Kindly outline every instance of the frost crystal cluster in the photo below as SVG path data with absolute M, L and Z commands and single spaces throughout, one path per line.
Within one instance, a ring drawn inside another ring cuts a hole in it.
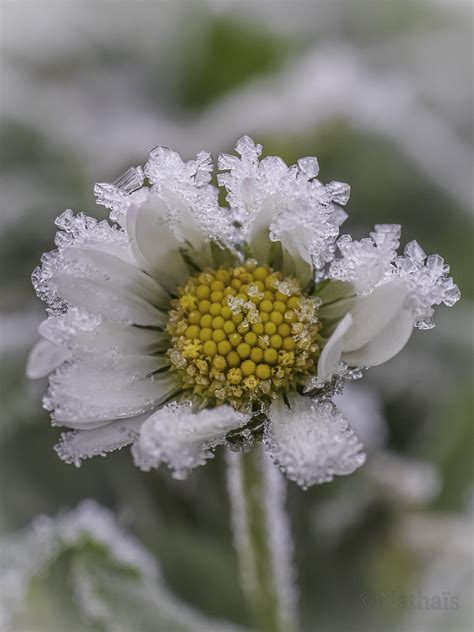
M 403 348 L 415 328 L 432 328 L 433 307 L 442 303 L 451 306 L 459 299 L 459 290 L 448 275 L 449 268 L 438 255 L 427 256 L 416 242 L 409 243 L 400 257 L 398 253 L 400 226 L 378 224 L 368 238 L 354 242 L 348 234 L 338 238 L 350 187 L 341 182 L 320 183 L 317 158 L 307 157 L 288 167 L 279 157 L 260 158 L 262 148 L 246 136 L 237 142 L 236 154 L 219 156 L 217 183 L 226 190 L 226 207 L 219 204 L 219 189 L 211 184 L 214 163 L 206 152 L 185 163 L 176 152 L 161 146 L 152 150 L 145 166 L 131 168 L 115 182 L 95 185 L 96 201 L 110 210 L 111 223 L 66 210 L 57 220 L 56 250 L 43 256 L 42 265 L 32 273 L 37 295 L 48 303 L 48 317 L 38 328 L 42 339 L 31 352 L 26 372 L 34 378 L 51 374 L 44 404 L 51 413 L 53 424 L 68 427 L 55 449 L 63 460 L 79 465 L 81 460 L 131 444 L 136 465 L 147 471 L 165 462 L 179 479 L 209 459 L 217 445 L 246 449 L 261 440 L 271 457 L 287 476 L 304 487 L 352 472 L 364 462 L 362 445 L 330 399 L 346 377 L 389 360 Z

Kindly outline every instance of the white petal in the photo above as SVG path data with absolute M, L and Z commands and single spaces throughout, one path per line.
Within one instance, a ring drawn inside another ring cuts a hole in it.
M 296 482 L 304 488 L 313 485 L 331 481 L 335 475 L 345 475 L 353 472 L 365 462 L 363 447 L 335 406 L 329 402 L 318 402 L 309 398 L 293 395 L 290 399 L 290 408 L 280 399 L 271 404 L 270 421 L 266 428 L 264 440 L 268 453 L 288 478 Z
M 351 314 L 347 314 L 340 322 L 335 329 L 333 333 L 326 343 L 323 349 L 318 362 L 318 381 L 322 383 L 328 379 L 334 374 L 341 359 L 342 347 L 344 337 L 351 327 L 353 322 Z
M 111 420 L 137 416 L 160 405 L 179 389 L 179 385 L 174 374 L 168 371 L 156 373 L 168 363 L 168 359 L 162 356 L 116 355 L 112 358 L 85 357 L 72 364 L 59 369 L 50 379 L 50 388 L 44 399 L 44 404 L 47 409 L 52 411 L 53 422 L 57 425 L 61 424 L 73 428 L 92 428 L 101 426 Z
M 360 348 L 348 353 L 342 353 L 342 360 L 352 367 L 360 366 L 361 367 L 376 366 L 389 360 L 401 351 L 408 341 L 413 331 L 413 314 L 407 310 L 403 309 L 398 312 L 385 326 L 381 331 L 364 345 Z
M 248 417 L 229 406 L 222 406 L 193 413 L 190 404 L 179 404 L 173 403 L 165 406 L 149 417 L 142 427 L 139 438 L 131 448 L 135 463 L 139 468 L 145 471 L 158 467 L 163 463 L 167 464 L 173 471 L 173 476 L 180 479 L 185 478 L 193 468 L 204 464 L 206 460 L 213 457 L 212 448 L 225 442 L 226 433 L 247 423 Z
M 146 414 L 128 419 L 113 421 L 101 427 L 89 430 L 80 430 L 64 433 L 61 436 L 60 442 L 55 446 L 55 450 L 61 459 L 67 463 L 71 463 L 79 467 L 82 459 L 90 458 L 99 455 L 103 456 L 107 453 L 121 448 L 132 443 L 135 439 L 139 431 L 141 426 L 148 416 L 148 412 Z
M 394 279 L 377 287 L 369 296 L 357 299 L 355 304 L 351 311 L 353 322 L 352 326 L 344 337 L 342 351 L 347 352 L 359 349 L 384 329 L 402 308 L 407 295 L 405 284 L 397 279 Z
M 159 308 L 169 308 L 169 294 L 159 285 L 157 281 L 135 266 L 119 258 L 101 250 L 89 246 L 71 247 L 63 249 L 62 256 L 72 262 L 76 261 L 82 266 L 88 266 L 93 269 L 99 278 L 105 278 L 119 288 L 127 290 L 139 296 Z
M 55 345 L 46 340 L 41 340 L 34 346 L 29 355 L 26 367 L 26 374 L 28 378 L 33 379 L 41 378 L 46 376 L 58 367 L 71 356 L 71 352 L 63 347 Z
M 151 355 L 161 351 L 165 351 L 169 346 L 169 335 L 161 331 L 106 321 L 102 321 L 101 317 L 91 315 L 71 307 L 67 313 L 59 316 L 51 316 L 40 324 L 38 333 L 55 345 L 65 345 L 68 349 L 101 352 L 114 350 L 124 353 Z
M 131 247 L 138 262 L 144 270 L 154 277 L 169 291 L 174 292 L 177 286 L 183 283 L 190 274 L 179 249 L 185 245 L 176 238 L 167 218 L 169 212 L 163 200 L 158 195 L 149 195 L 146 201 L 140 205 L 132 205 L 127 211 L 127 229 L 131 242 Z
M 79 278 L 66 275 L 62 275 L 56 279 L 57 290 L 61 297 L 71 305 L 95 313 L 103 315 L 110 320 L 138 325 L 162 327 L 167 323 L 167 314 L 159 311 L 148 302 L 140 297 L 126 290 L 119 289 L 109 282 L 104 280 L 91 280 L 84 278 Z

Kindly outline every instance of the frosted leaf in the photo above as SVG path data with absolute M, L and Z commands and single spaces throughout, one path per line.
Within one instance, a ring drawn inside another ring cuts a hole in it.
M 94 187 L 94 194 L 96 198 L 96 203 L 102 205 L 111 210 L 110 216 L 113 221 L 119 220 L 126 211 L 129 205 L 130 201 L 129 195 L 141 187 L 144 181 L 144 174 L 141 166 L 130 168 L 112 183 L 96 183 Z
M 44 516 L 37 517 L 30 526 L 18 533 L 0 539 L 0 568 L 2 580 L 0 595 L 0 627 L 6 630 L 17 629 L 15 615 L 28 610 L 28 591 L 33 579 L 44 576 L 62 553 L 67 553 L 68 568 L 72 571 L 68 582 L 73 592 L 72 599 L 87 622 L 108 632 L 129 632 L 138 628 L 143 632 L 154 632 L 158 629 L 186 632 L 236 632 L 239 628 L 225 622 L 209 619 L 174 595 L 164 583 L 158 563 L 140 542 L 120 528 L 110 511 L 89 500 L 83 502 L 74 510 L 62 513 L 52 518 Z
M 363 447 L 341 414 L 331 402 L 322 402 L 295 395 L 290 398 L 291 410 L 280 400 L 274 401 L 270 411 L 270 420 L 265 429 L 264 442 L 271 457 L 288 478 L 296 482 L 304 488 L 313 485 L 331 481 L 335 475 L 345 475 L 353 472 L 365 462 Z
M 397 276 L 405 282 L 408 292 L 407 303 L 415 318 L 415 327 L 422 329 L 429 329 L 435 326 L 432 320 L 434 312 L 433 306 L 443 303 L 451 308 L 460 298 L 459 288 L 454 283 L 452 277 L 448 276 L 449 266 L 445 265 L 443 259 L 438 255 L 427 255 L 415 240 L 405 246 L 404 255 L 397 258 L 395 262 Z
M 35 519 L 30 527 L 15 535 L 5 537 L 0 540 L 0 565 L 2 581 L 2 589 L 0 593 L 0 625 L 7 624 L 17 610 L 22 607 L 31 579 L 44 571 L 64 549 L 71 549 L 87 541 L 92 541 L 106 548 L 112 557 L 120 563 L 137 570 L 146 577 L 155 580 L 159 579 L 159 571 L 152 557 L 132 538 L 123 534 L 116 525 L 110 512 L 100 507 L 93 501 L 85 501 L 74 510 L 52 518 L 41 516 Z
M 142 424 L 148 418 L 149 413 L 136 417 L 111 422 L 104 426 L 89 430 L 81 430 L 63 433 L 58 444 L 54 448 L 60 459 L 69 464 L 73 464 L 78 468 L 81 464 L 81 460 L 97 456 L 104 456 L 108 453 L 119 449 L 132 443 L 136 438 Z
M 335 280 L 350 282 L 358 294 L 369 294 L 377 284 L 388 278 L 393 270 L 393 262 L 396 258 L 400 235 L 400 225 L 376 225 L 374 231 L 370 233 L 370 237 L 354 242 L 349 235 L 344 235 L 338 240 L 337 245 L 342 257 L 333 261 L 330 266 L 329 277 Z
M 247 416 L 228 406 L 223 406 L 194 413 L 190 403 L 172 403 L 165 406 L 149 417 L 143 425 L 138 439 L 131 449 L 135 463 L 140 469 L 147 471 L 158 467 L 163 463 L 169 466 L 173 471 L 173 477 L 180 479 L 186 478 L 191 469 L 204 464 L 206 460 L 213 457 L 213 448 L 224 443 L 228 432 L 244 425 L 248 420 Z
M 280 241 L 293 257 L 297 255 L 310 264 L 320 268 L 333 258 L 334 244 L 340 225 L 346 216 L 333 201 L 334 193 L 315 178 L 318 172 L 317 160 L 313 157 L 301 158 L 297 165 L 287 166 L 281 158 L 270 156 L 259 162 L 261 146 L 256 144 L 248 137 L 244 137 L 237 142 L 236 151 L 241 155 L 240 159 L 227 155 L 221 155 L 218 162 L 219 169 L 229 171 L 218 174 L 218 183 L 227 189 L 227 198 L 233 218 L 242 224 L 242 239 L 249 241 L 261 258 L 266 256 L 268 248 L 268 231 L 273 241 Z

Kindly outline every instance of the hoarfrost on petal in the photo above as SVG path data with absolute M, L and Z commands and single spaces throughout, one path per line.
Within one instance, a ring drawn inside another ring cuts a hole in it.
M 110 209 L 110 216 L 113 221 L 120 221 L 124 214 L 125 214 L 130 203 L 130 194 L 143 186 L 144 178 L 144 174 L 142 166 L 130 168 L 112 183 L 96 183 L 94 187 L 94 192 L 96 199 L 96 203 Z
M 350 282 L 358 294 L 368 294 L 375 288 L 377 284 L 389 277 L 393 270 L 393 262 L 396 258 L 400 235 L 400 225 L 376 225 L 369 238 L 365 238 L 359 241 L 353 241 L 349 235 L 344 235 L 338 240 L 337 245 L 342 257 L 333 261 L 330 266 L 329 277 L 335 280 Z
M 395 262 L 397 276 L 404 282 L 407 288 L 407 304 L 414 316 L 415 326 L 421 329 L 429 329 L 435 326 L 432 320 L 434 312 L 433 306 L 443 303 L 449 307 L 453 306 L 459 299 L 461 295 L 458 287 L 449 275 L 449 267 L 439 255 L 427 255 L 415 240 L 406 245 L 403 256 L 398 257 Z
M 101 427 L 89 430 L 79 430 L 63 433 L 58 444 L 54 448 L 59 457 L 64 461 L 77 467 L 81 466 L 81 460 L 100 455 L 104 456 L 108 453 L 114 451 L 132 443 L 136 438 L 142 424 L 148 418 L 149 412 L 139 416 L 128 419 L 113 421 Z
M 280 242 L 293 258 L 297 257 L 317 268 L 321 268 L 334 257 L 334 242 L 338 234 L 339 228 L 346 215 L 333 200 L 338 194 L 315 179 L 319 169 L 316 157 L 301 158 L 296 165 L 288 167 L 280 157 L 270 156 L 258 162 L 262 147 L 256 144 L 248 137 L 244 137 L 237 142 L 236 150 L 241 156 L 240 160 L 234 156 L 221 155 L 218 162 L 219 169 L 228 171 L 218 175 L 218 183 L 227 188 L 227 198 L 233 218 L 242 225 L 242 239 L 248 242 L 262 260 L 269 256 L 271 244 L 269 240 Z M 339 190 L 339 200 L 346 201 L 346 190 Z
M 265 430 L 264 440 L 268 453 L 288 478 L 296 482 L 304 488 L 317 484 L 331 481 L 335 475 L 345 475 L 353 472 L 365 462 L 365 456 L 362 445 L 333 403 L 329 402 L 319 402 L 308 397 L 294 395 L 290 397 L 290 408 L 281 400 L 276 401 L 271 405 L 270 418 Z
M 141 470 L 148 471 L 164 463 L 172 469 L 174 477 L 180 479 L 186 478 L 191 469 L 204 464 L 206 460 L 213 457 L 213 448 L 224 443 L 228 432 L 244 425 L 248 420 L 248 416 L 235 410 L 229 406 L 221 406 L 211 409 L 204 410 L 194 413 L 190 403 L 172 403 L 165 406 L 149 417 L 142 427 L 139 438 L 131 448 L 135 463 Z
M 43 401 L 45 408 L 51 411 L 51 416 L 54 424 L 60 424 L 75 428 L 92 428 L 101 426 L 115 419 L 133 417 L 155 408 L 179 390 L 179 384 L 175 375 L 168 371 L 161 372 L 169 363 L 168 358 L 162 356 L 124 355 L 117 353 L 100 356 L 95 355 L 79 357 L 73 362 L 60 367 L 50 378 L 50 385 Z

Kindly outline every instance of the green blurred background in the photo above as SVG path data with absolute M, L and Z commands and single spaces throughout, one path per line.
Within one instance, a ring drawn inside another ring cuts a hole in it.
M 472 365 L 473 233 L 472 152 L 473 148 L 472 3 L 454 0 L 343 0 L 240 2 L 25 1 L 1 2 L 2 74 L 0 264 L 1 316 L 0 533 L 9 534 L 27 525 L 35 515 L 75 506 L 82 498 L 93 498 L 114 510 L 119 521 L 159 558 L 167 583 L 177 595 L 210 616 L 247 624 L 231 539 L 222 453 L 184 482 L 173 481 L 166 470 L 144 475 L 133 466 L 128 450 L 86 462 L 79 470 L 60 462 L 52 449 L 58 435 L 40 405 L 45 383 L 29 383 L 24 376 L 25 361 L 44 309 L 34 296 L 29 276 L 43 253 L 53 247 L 54 219 L 65 207 L 103 217 L 92 198 L 93 182 L 113 180 L 131 164 L 143 164 L 148 150 L 157 144 L 170 145 L 188 159 L 201 150 L 231 151 L 235 140 L 245 132 L 264 145 L 264 154 L 280 154 L 288 163 L 308 154 L 319 157 L 321 181 L 347 181 L 353 189 L 343 230 L 361 238 L 376 223 L 402 223 L 402 244 L 416 237 L 428 253 L 439 252 L 448 262 L 464 296 L 452 310 L 439 308 L 434 332 L 415 332 L 409 346 L 395 359 L 350 388 L 340 405 L 369 449 L 368 463 L 354 475 L 304 492 L 289 484 L 288 496 L 301 594 L 300 607 L 303 630 L 458 631 L 470 630 L 473 559 L 471 538 L 473 498 Z M 21 632 L 102 629 L 80 617 L 68 584 L 68 559 L 42 578 L 10 629 Z M 460 607 L 456 612 L 362 607 L 359 596 L 367 591 L 459 595 Z

